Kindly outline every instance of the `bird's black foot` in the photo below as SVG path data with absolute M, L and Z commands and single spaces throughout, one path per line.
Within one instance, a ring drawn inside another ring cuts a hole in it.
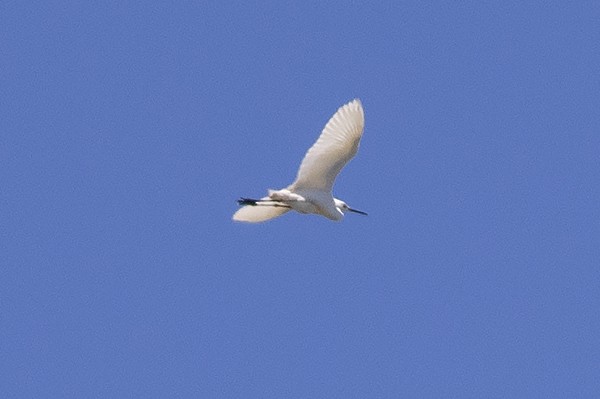
M 291 208 L 290 206 L 280 201 L 275 201 L 268 199 L 263 200 L 255 199 L 251 199 L 242 197 L 237 201 L 240 206 L 259 206 L 257 205 L 265 206 L 280 207 Z
M 259 200 L 246 198 L 241 197 L 238 201 L 237 199 L 238 204 L 241 206 L 249 205 L 252 206 L 256 206 Z

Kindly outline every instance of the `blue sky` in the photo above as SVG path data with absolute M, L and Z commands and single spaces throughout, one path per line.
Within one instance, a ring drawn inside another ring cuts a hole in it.
M 597 2 L 403 2 L 371 4 L 356 2 L 289 3 L 279 2 L 48 2 L 5 2 L 0 11 L 0 160 L 0 324 L 1 390 L 6 397 L 225 397 L 296 398 L 337 397 L 586 398 L 599 393 L 600 323 L 600 111 L 600 8 Z M 302 157 L 336 109 L 356 96 L 364 102 L 366 125 L 360 151 L 339 177 L 333 193 L 370 216 L 349 215 L 339 224 L 321 217 L 290 214 L 265 224 L 247 225 L 230 221 L 239 196 L 257 197 L 291 183 Z

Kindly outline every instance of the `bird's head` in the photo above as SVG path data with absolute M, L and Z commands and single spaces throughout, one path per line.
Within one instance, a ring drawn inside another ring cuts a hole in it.
M 334 198 L 335 205 L 338 210 L 343 214 L 347 212 L 352 212 L 364 215 L 367 215 L 367 213 L 362 211 L 357 210 L 350 207 L 343 201 L 336 198 Z

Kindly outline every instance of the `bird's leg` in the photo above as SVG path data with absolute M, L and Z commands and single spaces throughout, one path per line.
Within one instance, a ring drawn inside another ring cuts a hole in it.
M 251 199 L 242 197 L 238 200 L 237 201 L 239 205 L 250 205 L 254 206 L 261 200 Z
M 253 199 L 241 197 L 238 201 L 237 201 L 240 206 L 247 206 L 245 205 L 254 206 L 266 206 L 281 207 L 290 208 L 290 206 L 282 203 L 280 203 L 280 201 L 275 202 L 275 201 L 269 199 L 263 200 L 257 199 Z

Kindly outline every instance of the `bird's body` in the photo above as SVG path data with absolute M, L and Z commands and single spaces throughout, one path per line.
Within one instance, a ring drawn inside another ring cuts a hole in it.
M 284 204 L 289 205 L 291 209 L 304 214 L 319 214 L 333 220 L 340 220 L 343 215 L 338 210 L 335 205 L 335 200 L 330 194 L 320 190 L 308 189 L 300 189 L 292 192 L 288 189 L 277 190 L 270 190 L 268 198 L 280 201 Z
M 266 221 L 281 215 L 291 210 L 306 214 L 318 214 L 337 221 L 342 219 L 345 211 L 349 211 L 364 214 L 363 212 L 352 209 L 344 202 L 332 196 L 332 190 L 335 179 L 343 167 L 357 152 L 364 127 L 364 113 L 360 100 L 357 99 L 341 107 L 326 125 L 316 143 L 309 149 L 300 166 L 296 180 L 289 187 L 279 190 L 268 190 L 268 196 L 260 199 L 251 199 L 243 198 L 237 202 L 243 206 L 233 215 L 233 220 L 247 222 L 259 222 Z

